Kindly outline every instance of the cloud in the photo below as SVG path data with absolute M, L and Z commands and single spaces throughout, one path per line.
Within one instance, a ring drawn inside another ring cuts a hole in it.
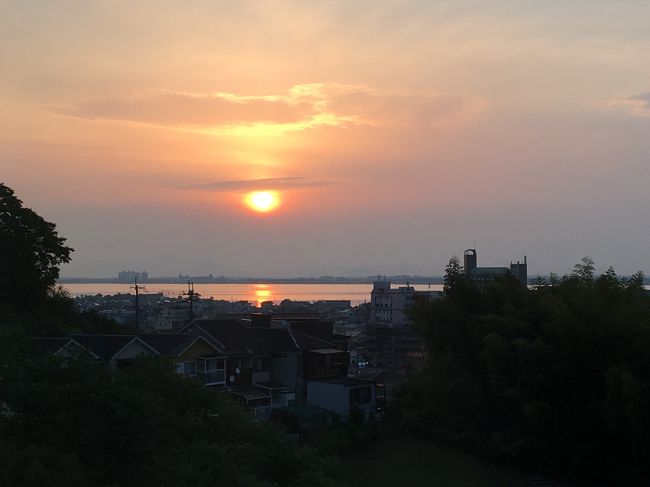
M 337 182 L 316 178 L 297 176 L 293 177 L 271 178 L 255 179 L 233 180 L 227 180 L 184 186 L 178 189 L 197 190 L 215 192 L 241 192 L 259 190 L 286 190 L 325 186 L 335 184 Z
M 616 108 L 623 109 L 632 115 L 646 117 L 650 117 L 650 92 L 646 92 L 640 94 L 612 100 L 606 104 L 610 108 Z
M 324 94 L 324 102 L 333 113 L 344 113 L 369 125 L 388 126 L 415 126 L 427 128 L 447 126 L 464 121 L 478 114 L 486 108 L 487 103 L 484 99 L 474 96 L 464 94 L 442 93 L 411 92 L 404 90 L 382 90 L 356 85 L 330 85 L 321 85 L 320 91 Z
M 309 117 L 313 111 L 313 106 L 304 100 L 270 96 L 248 96 L 240 97 L 227 93 L 201 94 L 167 91 L 154 94 L 131 98 L 98 100 L 83 102 L 71 107 L 58 109 L 58 113 L 79 118 L 118 120 L 169 126 L 195 125 L 200 126 L 217 126 L 225 124 L 241 124 L 263 122 L 285 123 Z
M 376 89 L 363 85 L 332 83 L 296 84 L 284 93 L 261 95 L 240 95 L 226 92 L 208 93 L 195 93 L 168 90 L 126 98 L 96 99 L 53 109 L 57 114 L 89 120 L 107 120 L 137 123 L 187 130 L 214 135 L 273 135 L 325 126 L 335 127 L 358 126 L 417 126 L 427 128 L 453 124 L 470 118 L 485 108 L 485 100 L 470 95 L 426 93 Z

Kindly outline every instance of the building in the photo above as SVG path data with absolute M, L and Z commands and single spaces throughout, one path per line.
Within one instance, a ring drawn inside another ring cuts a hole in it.
M 393 370 L 401 370 L 408 363 L 421 356 L 423 345 L 421 338 L 412 327 L 409 321 L 408 310 L 417 300 L 427 300 L 439 298 L 443 295 L 443 291 L 416 291 L 414 287 L 408 285 L 392 288 L 390 281 L 382 280 L 374 281 L 371 297 L 370 321 L 365 325 L 361 334 L 357 339 L 355 345 L 355 355 L 358 362 L 371 364 L 373 368 L 389 368 Z
M 330 384 L 347 380 L 349 356 L 345 346 L 303 332 L 290 326 L 272 327 L 272 320 L 259 316 L 252 320 L 223 319 L 219 320 L 194 320 L 174 333 L 142 333 L 135 335 L 108 335 L 80 334 L 62 338 L 34 338 L 35 354 L 42 356 L 56 356 L 65 361 L 85 356 L 105 366 L 118 368 L 131 366 L 134 361 L 144 358 L 156 358 L 169 361 L 170 371 L 198 380 L 205 385 L 230 394 L 253 413 L 258 420 L 269 419 L 273 409 L 291 406 L 302 406 L 325 410 L 330 403 L 315 391 L 309 396 L 310 384 L 324 381 Z M 331 323 L 302 323 L 303 327 L 310 325 L 323 336 L 337 338 L 332 332 Z M 373 400 L 366 404 L 366 392 L 360 392 L 359 407 L 365 410 L 374 407 L 375 386 L 371 386 Z M 340 415 L 341 405 L 337 403 L 336 411 L 331 411 L 346 421 L 350 413 L 349 399 L 344 414 Z M 343 389 L 357 389 L 346 382 Z M 285 414 L 292 415 L 291 410 L 286 410 Z
M 527 259 L 526 255 L 523 262 L 518 261 L 515 263 L 511 262 L 509 267 L 478 267 L 477 254 L 476 249 L 467 249 L 464 253 L 464 271 L 472 281 L 479 285 L 483 285 L 491 280 L 511 274 L 520 280 L 524 285 L 528 285 L 527 266 Z
M 118 273 L 118 281 L 122 283 L 132 283 L 136 280 L 142 283 L 147 282 L 149 278 L 149 276 L 147 272 L 143 270 L 142 272 L 128 270 L 126 271 L 122 271 Z
M 307 404 L 335 412 L 342 420 L 347 421 L 355 413 L 359 414 L 359 419 L 365 422 L 376 416 L 378 408 L 377 401 L 377 385 L 373 380 L 354 378 L 339 378 L 333 379 L 308 382 L 307 397 Z
M 392 288 L 390 281 L 382 280 L 378 280 L 373 283 L 373 289 L 371 292 L 371 316 L 370 321 L 374 323 L 382 323 L 391 326 L 400 326 L 408 324 L 408 309 L 413 303 L 416 298 L 428 299 L 440 297 L 443 293 L 440 291 L 417 291 L 407 283 L 406 286 L 401 286 L 397 288 Z

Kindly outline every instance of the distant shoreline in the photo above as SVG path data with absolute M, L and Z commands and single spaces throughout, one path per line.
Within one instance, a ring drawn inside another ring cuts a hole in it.
M 174 277 L 149 278 L 138 283 L 143 284 L 186 284 L 190 281 L 196 284 L 257 284 L 261 283 L 272 284 L 371 284 L 378 278 L 376 277 L 311 277 L 285 278 L 251 277 L 237 277 L 233 278 L 225 277 L 188 276 Z M 443 284 L 443 276 L 431 276 L 427 277 L 398 275 L 399 276 L 378 276 L 379 278 L 398 284 L 402 283 L 417 284 Z M 126 281 L 115 278 L 90 278 L 70 277 L 58 279 L 58 284 L 133 284 L 133 281 Z

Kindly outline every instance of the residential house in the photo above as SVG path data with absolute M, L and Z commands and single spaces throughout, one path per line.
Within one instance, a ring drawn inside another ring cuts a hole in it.
M 174 369 L 177 373 L 187 376 L 199 378 L 205 385 L 225 387 L 226 379 L 226 357 L 220 350 L 202 336 L 195 335 L 158 334 L 138 334 L 139 338 L 157 351 L 159 355 L 173 360 Z
M 143 357 L 154 357 L 160 355 L 155 349 L 134 335 L 86 334 L 76 334 L 69 337 L 97 356 L 100 361 L 111 367 L 124 367 L 130 365 L 136 359 Z
M 268 415 L 272 407 L 286 406 L 290 404 L 305 404 L 307 397 L 306 381 L 312 379 L 329 379 L 347 376 L 347 352 L 339 349 L 331 342 L 294 330 L 289 327 L 272 327 L 270 320 L 256 318 L 247 322 L 233 319 L 215 320 L 195 320 L 179 332 L 203 336 L 222 351 L 227 358 L 227 386 L 230 392 L 256 411 L 256 415 Z M 250 326 L 254 324 L 263 326 Z
M 165 334 L 116 335 L 102 334 L 78 334 L 67 337 L 40 337 L 34 339 L 34 349 L 37 356 L 52 355 L 65 358 L 87 353 L 94 359 L 110 367 L 127 367 L 135 360 L 148 357 L 165 357 L 171 361 L 173 370 L 182 375 L 199 378 L 205 385 L 225 386 L 225 356 L 207 340 L 200 336 Z
M 32 351 L 35 357 L 53 356 L 65 360 L 82 356 L 87 354 L 92 359 L 99 360 L 98 356 L 75 340 L 68 337 L 39 337 L 33 339 L 33 344 Z
M 354 413 L 359 414 L 359 419 L 364 422 L 376 416 L 378 408 L 377 399 L 377 385 L 373 380 L 353 378 L 338 378 L 326 380 L 309 381 L 307 387 L 307 403 L 311 406 L 323 408 L 334 412 L 347 422 Z

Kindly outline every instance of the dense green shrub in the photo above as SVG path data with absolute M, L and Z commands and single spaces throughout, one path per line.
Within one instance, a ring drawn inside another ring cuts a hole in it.
M 419 305 L 412 311 L 416 326 L 426 341 L 427 355 L 425 367 L 412 376 L 403 391 L 402 404 L 408 410 L 408 422 L 414 430 L 459 444 L 491 458 L 509 462 L 528 469 L 568 476 L 593 484 L 650 485 L 650 297 L 644 287 L 641 273 L 626 279 L 618 277 L 611 269 L 601 276 L 595 276 L 593 262 L 584 258 L 572 274 L 559 279 L 553 275 L 549 281 L 537 280 L 529 290 L 511 275 L 477 288 L 463 273 L 453 259 L 448 268 L 446 297 Z

